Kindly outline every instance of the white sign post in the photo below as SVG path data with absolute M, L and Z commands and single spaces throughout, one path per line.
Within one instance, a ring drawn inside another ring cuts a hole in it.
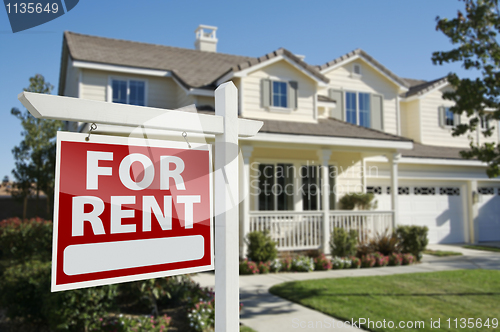
M 34 117 L 41 118 L 135 127 L 139 127 L 192 133 L 215 134 L 215 146 L 214 151 L 215 163 L 214 190 L 215 234 L 215 292 L 216 296 L 215 317 L 215 327 L 218 332 L 239 331 L 239 325 L 238 236 L 238 137 L 251 137 L 257 134 L 263 123 L 258 121 L 238 119 L 237 89 L 231 81 L 218 87 L 215 92 L 216 115 L 197 114 L 178 111 L 102 102 L 73 98 L 23 92 L 17 97 Z

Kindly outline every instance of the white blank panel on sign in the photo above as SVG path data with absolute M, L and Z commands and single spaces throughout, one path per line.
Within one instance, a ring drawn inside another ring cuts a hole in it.
M 68 246 L 64 251 L 64 272 L 69 275 L 74 275 L 123 269 L 145 266 L 171 263 L 201 259 L 204 255 L 204 238 L 200 235 L 176 237 L 113 242 L 109 242 L 75 245 Z M 176 250 L 169 250 L 166 248 L 176 248 Z M 85 260 L 80 259 L 85 256 Z

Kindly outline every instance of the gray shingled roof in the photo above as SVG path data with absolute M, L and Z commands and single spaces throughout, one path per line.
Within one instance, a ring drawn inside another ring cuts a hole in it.
M 362 56 L 385 74 L 391 78 L 403 87 L 407 87 L 407 82 L 395 74 L 377 61 L 363 50 L 359 48 L 335 59 L 331 61 L 316 67 L 321 71 L 322 71 L 328 68 L 346 60 L 357 55 Z
M 276 133 L 281 134 L 304 135 L 317 136 L 338 137 L 364 139 L 399 141 L 413 142 L 411 139 L 389 134 L 372 129 L 354 125 L 346 122 L 331 118 L 327 119 L 320 119 L 317 124 L 315 123 L 308 123 L 272 120 L 264 120 L 264 124 L 259 133 Z
M 427 81 L 422 81 L 422 83 L 412 86 L 410 88 L 408 92 L 406 92 L 404 96 L 407 98 L 416 95 L 422 95 L 430 91 L 447 82 L 447 78 L 446 77 L 442 77 L 432 81 L 426 82 Z M 408 81 L 410 80 L 408 79 L 404 79 Z M 418 80 L 412 80 L 416 82 Z
M 459 148 L 438 146 L 424 145 L 419 143 L 413 142 L 414 148 L 411 150 L 399 150 L 403 157 L 429 158 L 446 159 L 463 159 L 460 155 L 460 151 L 468 150 L 465 148 Z
M 326 82 L 329 80 L 315 68 L 307 64 L 285 49 L 281 48 L 262 57 L 257 58 L 210 52 L 130 41 L 85 35 L 65 31 L 63 47 L 67 45 L 67 50 L 63 48 L 63 56 L 68 53 L 75 60 L 117 65 L 151 69 L 171 71 L 186 87 L 207 88 L 215 88 L 215 81 L 229 72 L 236 72 L 263 62 L 280 55 L 285 55 L 319 80 Z M 61 66 L 61 71 L 65 71 L 66 67 Z

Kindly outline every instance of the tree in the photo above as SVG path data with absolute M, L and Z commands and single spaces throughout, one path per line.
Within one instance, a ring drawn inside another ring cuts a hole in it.
M 456 47 L 448 51 L 433 52 L 432 59 L 434 64 L 461 62 L 464 68 L 478 74 L 476 78 L 461 78 L 455 73 L 450 73 L 447 78 L 454 91 L 445 92 L 443 98 L 456 102 L 454 106 L 449 109 L 456 114 L 467 114 L 469 122 L 458 125 L 453 131 L 452 136 L 468 134 L 471 150 L 461 152 L 463 157 L 469 159 L 476 158 L 488 164 L 487 173 L 489 177 L 496 177 L 500 175 L 500 146 L 496 143 L 479 143 L 472 138 L 479 130 L 487 137 L 491 136 L 496 126 L 481 126 L 481 120 L 485 121 L 495 120 L 496 125 L 500 119 L 500 48 L 498 37 L 500 30 L 500 20 L 498 0 L 462 0 L 465 4 L 465 13 L 458 11 L 456 18 L 451 19 L 436 17 L 437 24 L 436 29 L 444 33 Z
M 12 108 L 11 113 L 19 119 L 23 128 L 22 135 L 24 138 L 22 142 L 12 150 L 15 160 L 15 168 L 12 172 L 15 179 L 15 185 L 12 193 L 14 197 L 22 198 L 23 202 L 23 218 L 26 218 L 27 206 L 27 201 L 32 189 L 36 194 L 36 209 L 38 214 L 40 191 L 44 191 L 47 197 L 46 215 L 50 217 L 51 211 L 51 200 L 54 190 L 55 156 L 55 138 L 57 131 L 62 128 L 62 122 L 57 120 L 38 119 L 32 116 L 27 110 L 21 111 L 17 108 Z M 30 78 L 30 86 L 23 91 L 39 93 L 50 94 L 53 87 L 50 83 L 46 82 L 42 75 L 38 74 Z

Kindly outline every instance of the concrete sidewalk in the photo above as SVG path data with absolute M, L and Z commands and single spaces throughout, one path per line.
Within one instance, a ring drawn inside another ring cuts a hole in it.
M 240 318 L 243 324 L 252 328 L 258 332 L 277 332 L 295 330 L 301 325 L 319 321 L 325 326 L 325 322 L 332 324 L 343 324 L 337 320 L 321 313 L 270 294 L 268 290 L 273 286 L 287 281 L 333 278 L 369 276 L 379 276 L 410 273 L 418 273 L 462 269 L 500 269 L 500 253 L 466 249 L 457 246 L 429 245 L 427 249 L 454 251 L 462 252 L 463 256 L 438 257 L 425 255 L 421 263 L 409 266 L 375 268 L 365 269 L 354 269 L 323 271 L 304 273 L 284 273 L 260 275 L 252 275 L 240 276 L 240 300 L 244 305 Z M 213 287 L 215 283 L 214 273 L 200 273 L 192 278 L 202 286 Z M 336 327 L 336 330 L 360 330 L 352 327 Z

